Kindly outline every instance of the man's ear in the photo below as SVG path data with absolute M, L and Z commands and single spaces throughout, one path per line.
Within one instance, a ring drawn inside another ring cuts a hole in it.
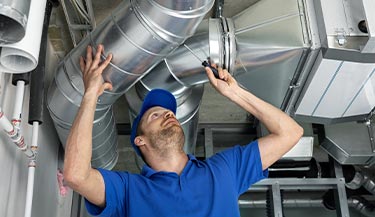
M 145 145 L 144 138 L 143 140 L 142 136 L 137 136 L 134 140 L 134 144 L 139 147 Z

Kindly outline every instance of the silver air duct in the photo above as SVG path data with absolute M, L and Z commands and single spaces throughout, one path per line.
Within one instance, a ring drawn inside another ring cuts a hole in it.
M 236 46 L 235 42 L 233 24 L 231 20 L 226 18 L 219 18 L 217 19 L 211 19 L 202 21 L 197 30 L 195 35 L 186 40 L 184 44 L 182 45 L 166 58 L 147 75 L 140 81 L 143 83 L 153 83 L 153 86 L 158 85 L 173 92 L 179 92 L 188 87 L 209 82 L 201 62 L 210 58 L 211 61 L 216 63 L 221 67 L 232 69 L 234 66 L 234 62 L 236 54 Z M 200 59 L 198 61 L 197 55 Z
M 25 36 L 26 28 L 30 6 L 30 0 L 24 1 L 26 0 L 0 0 L 0 44 L 7 44 L 14 43 L 19 41 Z
M 236 77 L 239 83 L 263 99 L 278 107 L 282 107 L 286 97 L 301 75 L 309 72 L 309 68 L 304 69 L 303 74 L 300 66 L 304 64 L 306 60 L 315 60 L 315 52 L 310 52 L 311 43 L 316 42 L 309 38 L 307 16 L 313 13 L 310 8 L 306 9 L 296 0 L 279 1 L 275 0 L 262 0 L 232 18 L 221 18 L 206 20 L 201 23 L 195 35 L 190 38 L 157 66 L 152 69 L 153 72 L 144 77 L 140 82 L 157 82 L 165 88 L 174 91 L 204 83 L 208 81 L 201 63 L 202 60 L 209 58 L 219 66 L 225 68 Z M 192 54 L 192 52 L 201 59 L 201 61 Z
M 125 1 L 91 33 L 73 50 L 69 53 L 58 67 L 55 78 L 50 87 L 47 99 L 50 113 L 62 143 L 65 144 L 68 133 L 81 102 L 84 91 L 84 87 L 79 67 L 79 56 L 86 56 L 86 47 L 90 45 L 95 48 L 100 44 L 104 45 L 106 52 L 102 58 L 104 59 L 107 53 L 112 53 L 114 57 L 110 65 L 103 73 L 104 80 L 112 83 L 113 88 L 112 92 L 106 91 L 98 100 L 95 115 L 93 134 L 93 149 L 92 166 L 111 169 L 115 165 L 118 156 L 116 151 L 117 143 L 117 135 L 111 105 L 123 94 L 172 51 L 193 34 L 206 13 L 213 7 L 214 0 L 189 0 L 185 1 L 163 0 L 149 1 L 141 0 Z
M 305 33 L 307 27 L 305 9 L 295 0 L 280 1 L 274 0 L 263 0 L 245 10 L 232 18 L 221 18 L 205 20 L 200 24 L 195 35 L 189 38 L 185 42 L 141 80 L 140 84 L 149 89 L 161 87 L 172 92 L 177 98 L 191 88 L 204 83 L 208 80 L 201 62 L 209 58 L 219 66 L 225 68 L 236 77 L 238 82 L 262 98 L 280 108 L 294 79 L 295 74 L 299 75 L 299 65 L 303 64 L 306 57 L 302 56 L 310 47 L 308 37 Z M 185 137 L 197 136 L 196 128 L 189 132 L 185 132 Z M 140 106 L 134 106 L 131 110 L 135 110 Z M 131 119 L 135 115 L 131 112 Z M 193 141 L 195 139 L 191 138 L 187 140 Z M 192 146 L 196 144 L 184 144 Z

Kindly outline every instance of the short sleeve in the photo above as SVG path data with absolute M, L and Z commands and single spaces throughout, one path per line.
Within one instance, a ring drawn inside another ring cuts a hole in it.
M 268 177 L 268 170 L 262 170 L 262 164 L 258 145 L 258 141 L 254 141 L 247 145 L 243 146 L 237 145 L 222 152 L 218 153 L 218 157 L 222 157 L 228 166 L 230 171 L 233 175 L 234 183 L 239 195 L 247 191 L 250 186 L 260 180 Z
M 85 198 L 85 202 L 86 208 L 89 213 L 94 216 L 100 216 L 104 217 L 115 216 L 125 216 L 126 210 L 125 204 L 126 190 L 128 183 L 128 173 L 124 172 L 116 172 L 99 168 L 98 170 L 103 177 L 105 185 L 105 196 L 106 204 L 104 208 L 101 208 L 95 205 L 90 202 Z

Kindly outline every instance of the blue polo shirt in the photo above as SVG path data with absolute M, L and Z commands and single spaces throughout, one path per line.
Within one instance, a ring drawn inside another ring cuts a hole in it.
M 268 176 L 268 170 L 262 171 L 262 167 L 257 140 L 248 145 L 244 146 L 235 146 L 217 154 L 203 161 L 198 160 L 192 155 L 188 155 L 189 159 L 187 164 L 180 175 L 173 172 L 157 172 L 147 166 L 143 167 L 141 174 L 134 174 L 126 172 L 118 172 L 101 169 L 98 169 L 104 179 L 105 187 L 106 207 L 100 208 L 85 200 L 88 212 L 95 216 L 144 217 L 156 216 L 160 217 L 177 216 L 182 217 L 231 216 L 239 216 L 238 197 L 243 193 L 254 183 Z

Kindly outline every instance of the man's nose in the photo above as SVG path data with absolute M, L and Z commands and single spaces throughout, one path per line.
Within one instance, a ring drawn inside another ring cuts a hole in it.
M 164 118 L 167 118 L 174 117 L 174 113 L 171 111 L 166 111 L 164 115 Z

